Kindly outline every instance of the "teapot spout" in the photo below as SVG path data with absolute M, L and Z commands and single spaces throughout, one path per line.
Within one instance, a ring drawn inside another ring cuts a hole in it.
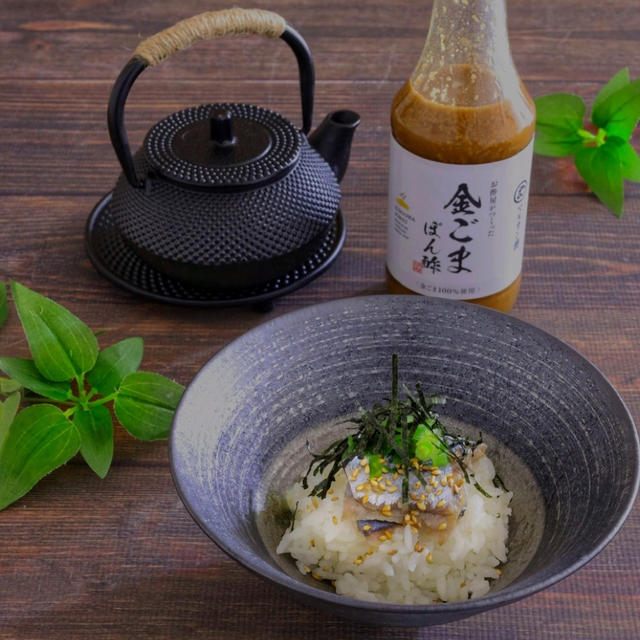
M 355 112 L 348 110 L 337 110 L 328 114 L 323 121 L 309 137 L 309 142 L 323 157 L 328 163 L 334 172 L 340 182 L 346 171 L 349 160 L 350 151 L 353 135 L 360 122 L 360 116 Z

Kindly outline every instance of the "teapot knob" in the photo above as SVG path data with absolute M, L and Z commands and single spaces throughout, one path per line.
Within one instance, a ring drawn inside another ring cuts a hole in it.
M 210 137 L 215 147 L 228 148 L 236 143 L 236 138 L 233 131 L 232 113 L 228 109 L 227 111 L 215 114 L 211 117 L 210 124 Z

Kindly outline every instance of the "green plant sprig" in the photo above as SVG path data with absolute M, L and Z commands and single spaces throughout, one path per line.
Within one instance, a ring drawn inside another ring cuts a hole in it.
M 572 94 L 560 93 L 545 95 L 535 99 L 537 113 L 534 149 L 536 153 L 552 157 L 573 156 L 577 170 L 596 196 L 618 217 L 622 216 L 624 203 L 624 180 L 640 182 L 640 159 L 630 140 L 640 117 L 640 79 L 631 80 L 628 68 L 623 68 L 610 79 L 597 95 L 592 106 L 590 121 L 596 132 L 589 130 L 585 124 L 586 106 L 580 97 Z
M 14 281 L 9 284 L 13 300 L 33 359 L 0 357 L 0 368 L 9 378 L 0 378 L 0 511 L 22 497 L 42 478 L 80 453 L 92 470 L 103 479 L 112 464 L 114 439 L 112 414 L 107 406 L 111 403 L 117 420 L 134 437 L 145 440 L 163 439 L 168 436 L 174 412 L 184 391 L 183 386 L 159 374 L 138 370 L 143 357 L 143 339 L 138 337 L 128 338 L 100 350 L 96 336 L 81 320 L 61 305 Z M 0 282 L 0 327 L 6 321 L 9 305 L 6 285 Z

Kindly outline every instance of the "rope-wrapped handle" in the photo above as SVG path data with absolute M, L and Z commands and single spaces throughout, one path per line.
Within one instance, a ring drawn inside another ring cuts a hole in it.
M 134 56 L 142 59 L 150 66 L 154 66 L 170 56 L 192 45 L 200 40 L 243 35 L 261 35 L 272 38 L 281 37 L 287 26 L 285 20 L 278 14 L 270 11 L 255 9 L 232 8 L 227 10 L 206 12 L 181 21 L 141 42 L 134 52 Z
M 312 123 L 315 74 L 311 54 L 305 40 L 280 15 L 266 10 L 233 8 L 225 10 L 206 12 L 181 21 L 141 42 L 117 79 L 111 93 L 108 109 L 108 127 L 113 146 L 127 179 L 132 186 L 139 188 L 145 185 L 136 175 L 133 161 L 124 124 L 124 109 L 127 97 L 135 80 L 146 67 L 156 65 L 172 55 L 201 40 L 236 35 L 261 35 L 272 38 L 280 37 L 289 45 L 295 54 L 298 62 L 303 119 L 302 132 L 309 133 Z

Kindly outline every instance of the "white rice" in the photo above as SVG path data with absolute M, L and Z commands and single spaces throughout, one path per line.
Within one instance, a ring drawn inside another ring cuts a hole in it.
M 466 511 L 446 540 L 442 544 L 438 533 L 412 529 L 409 525 L 392 529 L 392 539 L 381 541 L 376 534 L 365 537 L 358 528 L 355 520 L 343 518 L 343 500 L 347 477 L 341 472 L 332 485 L 333 493 L 324 499 L 310 498 L 299 482 L 285 496 L 292 512 L 297 507 L 294 529 L 286 531 L 276 551 L 291 554 L 301 572 L 317 579 L 331 581 L 337 593 L 362 600 L 393 603 L 420 604 L 460 601 L 481 596 L 488 592 L 492 581 L 500 576 L 499 565 L 507 560 L 508 519 L 511 512 L 509 505 L 512 494 L 493 486 L 495 471 L 490 458 L 482 457 L 468 469 L 480 485 L 491 497 L 484 496 L 469 483 L 464 484 L 467 494 Z

